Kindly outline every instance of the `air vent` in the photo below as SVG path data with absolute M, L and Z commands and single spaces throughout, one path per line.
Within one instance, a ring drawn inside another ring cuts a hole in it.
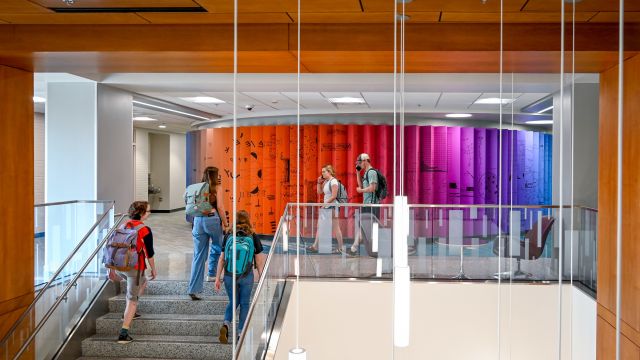
M 112 8 L 104 7 L 100 8 L 90 7 L 86 8 L 80 7 L 71 7 L 49 8 L 51 10 L 57 13 L 143 13 L 147 12 L 162 13 L 187 13 L 208 12 L 205 8 L 198 6 L 193 7 L 110 7 Z

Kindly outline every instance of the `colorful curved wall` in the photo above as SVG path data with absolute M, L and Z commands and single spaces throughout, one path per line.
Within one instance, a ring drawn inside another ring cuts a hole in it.
M 550 134 L 529 131 L 503 130 L 501 143 L 498 129 L 436 126 L 406 126 L 404 156 L 405 192 L 412 204 L 498 204 L 499 165 L 502 167 L 502 203 L 526 205 L 551 204 L 551 174 L 552 138 Z M 390 195 L 394 188 L 394 127 L 387 125 L 303 125 L 300 130 L 301 158 L 296 158 L 297 138 L 296 126 L 244 126 L 237 129 L 237 163 L 238 209 L 248 209 L 259 233 L 273 233 L 286 204 L 296 201 L 296 176 L 298 159 L 300 163 L 300 202 L 317 202 L 322 200 L 316 193 L 316 180 L 323 165 L 331 164 L 335 167 L 338 179 L 346 185 L 350 202 L 359 203 L 363 198 L 355 192 L 356 182 L 354 163 L 359 153 L 365 152 L 369 154 L 375 167 L 387 177 Z M 188 132 L 187 183 L 199 182 L 204 166 L 216 166 L 221 170 L 222 184 L 228 196 L 223 200 L 228 213 L 231 208 L 231 182 L 233 178 L 233 135 L 231 127 Z M 385 202 L 391 202 L 391 195 Z

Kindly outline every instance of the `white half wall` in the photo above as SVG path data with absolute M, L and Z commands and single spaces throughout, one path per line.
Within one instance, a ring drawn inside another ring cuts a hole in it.
M 131 93 L 105 85 L 98 84 L 97 90 L 98 134 L 98 146 L 97 195 L 99 200 L 114 200 L 116 212 L 126 212 L 134 197 L 134 165 L 133 152 L 132 97 Z
M 557 359 L 560 309 L 558 305 L 559 293 L 557 285 L 501 284 L 411 282 L 410 345 L 406 348 L 393 348 L 393 294 L 391 282 L 339 281 L 300 281 L 300 347 L 305 348 L 309 359 L 386 359 L 482 360 L 511 359 L 526 360 Z M 581 360 L 595 360 L 596 302 L 570 285 L 562 285 L 562 359 Z M 295 347 L 296 315 L 296 291 L 295 284 L 287 307 L 276 352 L 276 359 L 287 359 L 288 351 Z M 498 357 L 498 346 L 502 349 Z

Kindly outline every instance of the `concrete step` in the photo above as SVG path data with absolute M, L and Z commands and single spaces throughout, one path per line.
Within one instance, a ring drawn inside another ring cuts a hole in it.
M 82 341 L 82 353 L 85 357 L 116 358 L 125 358 L 188 359 L 231 359 L 232 348 L 230 344 L 220 344 L 215 336 L 177 336 L 155 335 L 132 335 L 134 341 L 128 344 L 117 344 L 117 336 L 113 335 L 98 334 Z
M 156 280 L 148 282 L 145 292 L 145 295 L 187 295 L 189 282 L 185 281 Z M 200 295 L 207 296 L 212 296 L 221 295 L 226 296 L 226 292 L 223 285 L 220 291 L 216 292 L 214 289 L 214 282 L 209 282 L 205 281 L 203 287 L 203 291 Z M 126 282 L 123 281 L 121 285 L 121 289 L 126 290 Z
M 148 282 L 144 295 L 188 295 L 188 289 L 189 281 L 156 280 Z M 206 296 L 227 296 L 226 291 L 223 284 L 220 291 L 214 291 L 214 282 L 206 282 L 205 280 L 201 295 Z M 126 290 L 126 282 L 121 282 L 121 289 Z M 257 286 L 257 276 L 254 285 L 254 292 Z
M 140 297 L 137 312 L 141 314 L 169 314 L 210 315 L 223 314 L 228 301 L 228 296 L 205 296 L 202 300 L 194 301 L 187 295 L 145 295 Z M 115 313 L 123 313 L 126 306 L 126 302 L 125 295 L 122 294 L 109 299 L 109 311 Z
M 224 315 L 200 315 L 178 314 L 141 314 L 141 317 L 133 321 L 131 325 L 131 334 L 154 335 L 173 335 L 210 336 L 217 335 L 219 330 L 223 323 Z M 109 313 L 97 319 L 96 324 L 96 332 L 99 334 L 117 334 L 122 325 L 122 313 Z

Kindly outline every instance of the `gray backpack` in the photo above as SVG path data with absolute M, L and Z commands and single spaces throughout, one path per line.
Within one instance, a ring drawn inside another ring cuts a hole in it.
M 205 182 L 189 185 L 187 188 L 184 195 L 184 199 L 186 207 L 185 214 L 191 216 L 204 216 L 203 212 L 209 212 L 213 209 L 209 201 L 209 183 Z
M 103 250 L 102 261 L 106 268 L 122 271 L 129 271 L 135 269 L 141 255 L 137 248 L 138 232 L 141 228 L 145 226 L 143 223 L 133 228 L 128 228 L 125 226 L 115 230 L 109 237 Z
M 339 187 L 338 188 L 337 198 L 336 199 L 338 203 L 347 203 L 348 201 L 348 196 L 347 191 L 344 185 L 338 180 Z

